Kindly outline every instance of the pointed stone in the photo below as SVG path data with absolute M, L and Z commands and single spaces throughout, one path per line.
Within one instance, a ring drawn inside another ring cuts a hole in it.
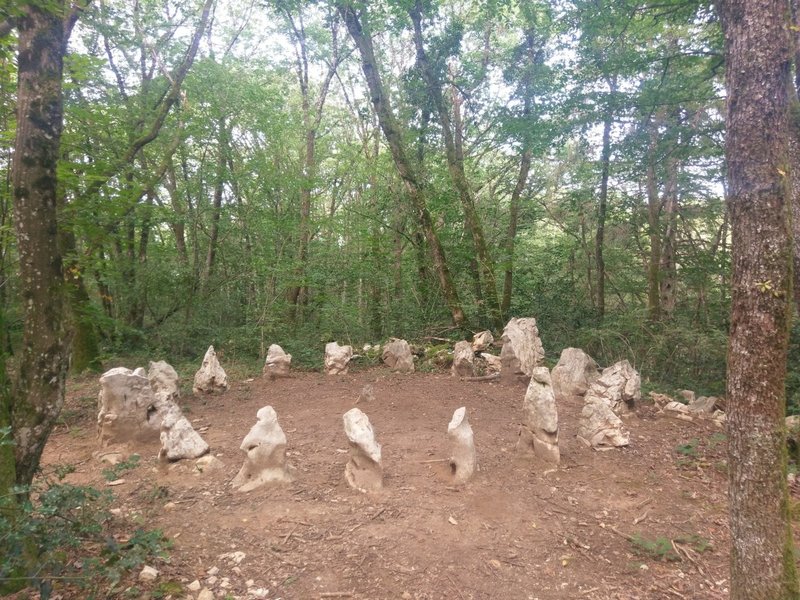
M 271 344 L 268 349 L 265 364 L 263 369 L 263 373 L 268 379 L 272 379 L 290 376 L 290 372 L 292 355 L 285 352 L 279 344 Z
M 270 482 L 286 482 L 291 480 L 286 463 L 286 449 L 287 439 L 277 420 L 277 415 L 272 406 L 266 406 L 257 411 L 257 421 L 242 442 L 240 449 L 247 455 L 239 472 L 231 484 L 242 492 L 250 491 Z
M 474 335 L 472 345 L 472 350 L 477 353 L 478 352 L 484 352 L 494 343 L 494 339 L 491 331 L 486 330 L 478 333 Z
M 474 353 L 472 349 L 472 345 L 466 341 L 460 341 L 455 344 L 453 358 L 453 364 L 451 370 L 452 376 L 459 377 L 470 377 L 474 376 Z
M 400 372 L 414 372 L 415 367 L 410 346 L 406 340 L 402 339 L 391 338 L 384 346 L 381 357 L 383 362 L 393 371 Z
M 552 464 L 560 464 L 560 454 L 558 442 L 558 435 L 559 429 L 556 402 L 549 370 L 545 367 L 535 367 L 529 383 L 523 404 L 523 410 L 525 422 L 521 429 L 518 449 L 525 451 L 532 450 L 536 456 Z
M 180 382 L 178 374 L 172 366 L 165 361 L 149 362 L 147 375 L 154 393 L 158 394 L 162 394 L 174 401 L 180 396 Z
M 325 370 L 328 375 L 348 374 L 349 363 L 353 355 L 353 348 L 349 345 L 341 346 L 336 342 L 331 342 L 325 345 L 325 353 L 324 364 Z
M 544 353 L 535 318 L 512 318 L 505 327 L 501 339 L 503 343 L 501 352 L 502 370 L 504 378 L 511 380 L 518 376 L 528 378 L 532 375 L 534 368 L 540 365 L 544 358 Z
M 381 458 L 381 446 L 376 441 L 373 429 L 367 415 L 357 408 L 353 408 L 343 415 L 344 430 L 349 442 L 350 452 L 349 460 L 345 468 L 345 478 L 349 485 L 355 489 L 364 492 L 376 491 L 381 489 L 383 476 Z
M 208 348 L 200 368 L 194 376 L 193 393 L 197 394 L 202 393 L 220 393 L 226 391 L 228 387 L 227 375 L 218 360 L 213 345 Z
M 159 453 L 159 458 L 170 462 L 185 459 L 194 459 L 204 455 L 208 452 L 209 446 L 195 430 L 176 404 L 171 403 L 162 418 L 160 438 L 161 442 L 161 449 Z
M 458 484 L 463 483 L 470 479 L 474 473 L 477 464 L 473 433 L 465 407 L 460 407 L 454 413 L 448 428 L 448 437 L 451 442 L 451 466 L 453 473 L 453 482 Z
M 562 351 L 558 364 L 554 368 L 551 375 L 554 394 L 558 401 L 584 396 L 589 388 L 600 376 L 600 371 L 596 362 L 582 350 L 577 348 L 567 348 Z
M 496 374 L 500 374 L 502 369 L 502 362 L 499 356 L 492 355 L 485 352 L 481 354 L 481 357 L 485 363 L 486 367 L 486 374 L 489 375 Z

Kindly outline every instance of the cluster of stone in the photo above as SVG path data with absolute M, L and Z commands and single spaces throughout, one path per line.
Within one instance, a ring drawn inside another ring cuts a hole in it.
M 467 341 L 460 341 L 455 344 L 453 355 L 453 361 L 451 369 L 451 374 L 456 377 L 474 377 L 477 368 L 484 370 L 486 375 L 498 375 L 501 370 L 501 360 L 499 356 L 494 355 L 489 352 L 490 347 L 494 344 L 494 337 L 490 331 L 486 330 L 475 334 L 471 343 Z
M 411 348 L 408 342 L 403 339 L 391 338 L 384 346 L 381 355 L 382 360 L 392 371 L 406 373 L 415 372 L 415 367 Z
M 594 448 L 628 446 L 631 436 L 619 416 L 630 411 L 641 398 L 641 379 L 639 374 L 626 359 L 607 368 L 589 385 L 585 395 L 578 435 L 582 441 Z
M 148 374 L 141 367 L 133 371 L 123 367 L 112 368 L 100 377 L 101 389 L 98 398 L 98 437 L 102 448 L 118 444 L 160 442 L 159 458 L 170 461 L 199 457 L 208 452 L 209 446 L 195 430 L 183 414 L 176 402 L 179 396 L 179 380 L 176 372 L 169 364 L 161 361 L 150 363 Z

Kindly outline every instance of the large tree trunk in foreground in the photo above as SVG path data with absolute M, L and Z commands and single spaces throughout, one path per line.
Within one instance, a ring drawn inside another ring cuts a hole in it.
M 729 498 L 732 545 L 731 560 L 731 599 L 796 599 L 799 594 L 787 504 L 785 430 L 785 379 L 790 313 L 792 243 L 789 216 L 788 138 L 789 126 L 788 93 L 790 58 L 787 4 L 778 0 L 730 0 L 720 3 L 725 39 L 728 103 L 726 151 L 733 246 L 732 309 L 728 359 Z
M 437 234 L 430 214 L 427 207 L 423 186 L 408 157 L 399 126 L 394 116 L 381 79 L 370 36 L 363 31 L 358 14 L 350 2 L 341 2 L 336 4 L 360 53 L 362 69 L 369 88 L 372 102 L 388 144 L 394 161 L 421 226 L 442 291 L 454 324 L 458 327 L 464 327 L 465 319 L 458 295 L 448 268 L 444 251 Z
M 29 484 L 38 466 L 43 448 L 63 404 L 65 379 L 68 362 L 68 349 L 63 328 L 64 292 L 61 257 L 58 246 L 57 201 L 57 164 L 62 127 L 62 78 L 65 31 L 62 12 L 52 7 L 52 13 L 28 4 L 18 22 L 19 42 L 18 67 L 17 127 L 12 175 L 16 228 L 20 261 L 19 281 L 24 309 L 24 325 L 19 370 L 9 402 L 15 445 L 15 472 L 17 484 Z

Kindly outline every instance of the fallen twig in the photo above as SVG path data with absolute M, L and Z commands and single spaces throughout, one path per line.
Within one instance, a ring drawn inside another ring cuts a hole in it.
M 460 381 L 471 382 L 485 382 L 499 380 L 501 375 L 498 373 L 489 375 L 472 377 L 460 377 Z

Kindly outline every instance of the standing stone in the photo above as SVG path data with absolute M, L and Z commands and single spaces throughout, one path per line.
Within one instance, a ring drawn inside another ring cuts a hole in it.
M 587 403 L 591 399 L 599 399 L 605 401 L 614 412 L 618 414 L 633 409 L 635 403 L 641 400 L 641 378 L 639 374 L 630 364 L 628 360 L 623 360 L 603 370 L 602 374 L 590 387 L 585 396 Z
M 587 399 L 582 411 L 578 434 L 579 439 L 594 448 L 627 446 L 629 442 L 629 434 L 621 420 L 612 410 L 607 402 L 598 398 Z
M 217 358 L 213 345 L 208 348 L 200 368 L 194 376 L 193 393 L 207 393 L 224 392 L 228 387 L 227 375 L 221 366 Z
M 374 431 L 368 418 L 359 408 L 353 408 L 343 415 L 345 433 L 349 441 L 350 451 L 350 457 L 345 469 L 345 478 L 350 486 L 362 492 L 376 491 L 382 488 L 382 480 L 381 447 L 375 439 Z
M 162 418 L 160 438 L 161 442 L 161 449 L 159 453 L 159 459 L 173 462 L 182 459 L 194 459 L 204 455 L 209 450 L 209 446 L 195 430 L 176 404 L 171 403 Z
M 502 362 L 500 357 L 490 354 L 484 352 L 480 355 L 486 366 L 486 375 L 500 374 L 502 369 Z
M 597 363 L 587 354 L 583 350 L 576 348 L 567 348 L 562 351 L 558 364 L 554 368 L 551 375 L 553 389 L 556 399 L 560 401 L 584 396 L 591 385 L 600 375 Z
M 469 422 L 465 407 L 460 407 L 454 413 L 448 427 L 448 437 L 451 442 L 451 456 L 450 463 L 453 475 L 453 482 L 458 484 L 463 483 L 470 479 L 474 473 L 477 463 L 473 432 Z
M 486 330 L 478 333 L 474 335 L 472 346 L 472 350 L 477 353 L 486 351 L 493 343 L 494 339 L 491 331 Z
M 384 345 L 381 358 L 383 362 L 393 371 L 402 372 L 414 372 L 415 368 L 411 348 L 407 341 L 403 339 L 392 338 Z
M 525 423 L 521 429 L 517 447 L 521 450 L 532 450 L 536 456 L 546 461 L 557 465 L 560 461 L 560 454 L 558 442 L 558 419 L 556 403 L 550 372 L 546 367 L 536 367 L 533 372 L 526 393 L 523 405 L 523 410 L 525 417 Z
M 501 339 L 503 343 L 501 352 L 502 372 L 507 379 L 511 379 L 521 375 L 529 378 L 533 374 L 533 369 L 541 363 L 544 358 L 544 351 L 539 335 L 535 318 L 512 318 L 505 327 Z
M 156 395 L 160 395 L 173 401 L 180 397 L 179 376 L 173 367 L 165 361 L 150 361 L 148 369 L 147 376 L 150 382 L 151 387 Z
M 353 351 L 350 345 L 341 346 L 335 342 L 329 342 L 325 347 L 324 367 L 327 374 L 330 375 L 344 374 L 348 373 L 349 363 L 353 355 Z
M 263 369 L 263 373 L 269 379 L 273 379 L 283 377 L 288 377 L 290 374 L 292 355 L 284 352 L 281 346 L 277 344 L 271 344 L 268 349 L 265 364 Z
M 240 449 L 246 453 L 245 461 L 239 472 L 231 484 L 242 492 L 250 491 L 270 482 L 284 482 L 292 480 L 286 468 L 286 437 L 277 420 L 277 416 L 272 406 L 266 406 L 257 411 L 257 422 L 251 429 L 241 444 Z
M 466 341 L 460 341 L 455 344 L 451 372 L 453 376 L 464 377 L 470 377 L 474 376 L 474 355 L 471 344 Z
M 123 367 L 117 367 L 106 372 L 100 378 L 101 389 L 98 398 L 99 411 L 97 419 L 99 440 L 102 447 L 117 443 L 157 441 L 161 423 L 157 401 L 147 377 Z

